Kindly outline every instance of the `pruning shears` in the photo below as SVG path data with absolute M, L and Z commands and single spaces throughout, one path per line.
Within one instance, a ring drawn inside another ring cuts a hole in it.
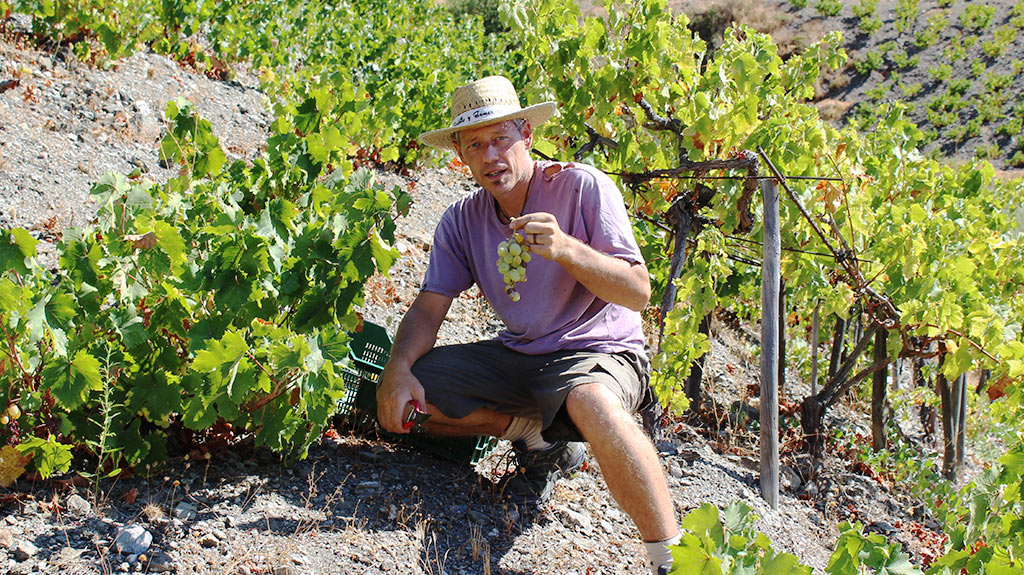
M 403 430 L 407 430 L 419 431 L 421 426 L 431 417 L 431 414 L 422 410 L 418 401 L 414 399 L 408 402 L 411 408 L 402 425 Z

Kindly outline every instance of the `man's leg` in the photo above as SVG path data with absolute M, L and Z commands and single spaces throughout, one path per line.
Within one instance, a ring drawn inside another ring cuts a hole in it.
M 590 446 L 613 497 L 634 521 L 645 542 L 668 541 L 679 533 L 669 489 L 654 446 L 614 394 L 602 384 L 594 383 L 576 386 L 569 392 L 565 404 L 570 417 Z
M 456 419 L 447 417 L 435 406 L 428 401 L 426 410 L 432 416 L 423 426 L 428 433 L 435 435 L 452 437 L 456 436 L 479 435 L 490 435 L 499 437 L 503 435 L 512 420 L 511 416 L 495 412 L 485 408 L 480 408 L 465 417 Z

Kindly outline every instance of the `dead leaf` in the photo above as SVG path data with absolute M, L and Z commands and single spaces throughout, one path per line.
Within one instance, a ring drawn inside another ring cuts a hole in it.
M 154 232 L 148 232 L 144 234 L 133 234 L 125 235 L 124 238 L 126 241 L 130 241 L 135 249 L 153 249 L 157 244 L 157 239 Z

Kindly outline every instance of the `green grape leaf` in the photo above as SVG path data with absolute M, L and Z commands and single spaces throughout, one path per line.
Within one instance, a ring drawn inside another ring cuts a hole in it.
M 705 503 L 687 514 L 682 523 L 682 527 L 690 531 L 699 536 L 708 537 L 714 542 L 716 546 L 722 546 L 724 542 L 724 530 L 719 517 L 719 510 L 709 503 Z
M 236 362 L 244 356 L 249 348 L 242 335 L 236 331 L 228 331 L 218 340 L 207 341 L 207 349 L 197 351 L 191 366 L 194 372 L 205 373 L 218 369 L 227 364 Z
M 180 411 L 182 400 L 182 392 L 181 387 L 169 379 L 165 371 L 153 370 L 138 373 L 130 384 L 130 388 L 126 398 L 126 406 L 130 411 L 143 414 L 148 420 L 159 423 L 167 422 L 170 415 Z
M 797 557 L 788 553 L 780 553 L 774 555 L 766 554 L 762 560 L 762 573 L 765 575 L 810 575 L 812 571 L 811 567 L 800 564 Z
M 28 258 L 34 257 L 36 252 L 35 246 L 39 243 L 28 231 L 20 228 L 15 228 L 8 230 L 0 230 L 0 274 L 9 269 L 20 274 L 27 274 L 30 270 L 24 261 Z
M 79 350 L 70 361 L 65 358 L 58 358 L 48 364 L 42 373 L 42 387 L 49 390 L 62 408 L 69 411 L 77 408 L 85 402 L 90 392 L 102 389 L 102 382 L 99 361 L 85 350 Z
M 721 559 L 710 554 L 706 549 L 700 538 L 690 533 L 684 533 L 678 545 L 671 548 L 673 563 L 671 573 L 675 574 L 698 575 L 722 575 Z
M 52 434 L 45 439 L 30 436 L 17 446 L 18 451 L 32 455 L 32 461 L 35 467 L 44 478 L 48 478 L 55 472 L 63 473 L 69 470 L 73 458 L 72 453 L 73 445 L 59 443 Z

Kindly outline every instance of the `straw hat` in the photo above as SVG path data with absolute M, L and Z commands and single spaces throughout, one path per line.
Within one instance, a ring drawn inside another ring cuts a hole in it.
M 491 124 L 514 118 L 523 118 L 529 121 L 531 126 L 535 127 L 550 118 L 556 111 L 556 104 L 552 102 L 545 102 L 522 108 L 516 91 L 510 80 L 502 76 L 489 76 L 455 89 L 452 95 L 451 106 L 451 127 L 427 132 L 420 135 L 419 141 L 433 147 L 445 149 L 455 149 L 450 136 L 455 132 L 473 127 Z

